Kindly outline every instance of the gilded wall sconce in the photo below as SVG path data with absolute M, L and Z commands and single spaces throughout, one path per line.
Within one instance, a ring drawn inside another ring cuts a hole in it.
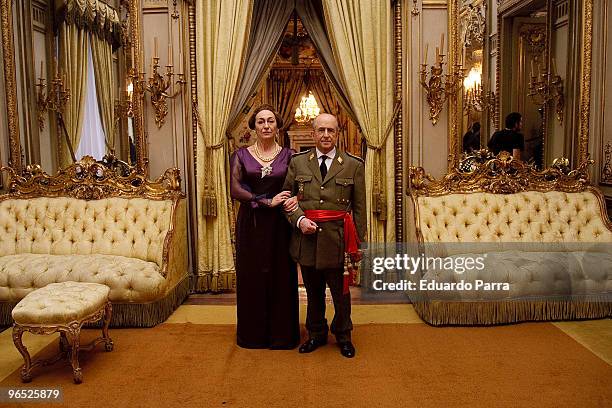
M 554 58 L 553 61 L 553 72 L 540 73 L 536 76 L 532 66 L 531 78 L 529 84 L 529 91 L 528 95 L 535 105 L 545 108 L 549 103 L 554 102 L 555 106 L 555 110 L 558 121 L 562 124 L 564 117 L 564 90 L 563 81 L 559 75 L 556 72 Z M 537 71 L 540 71 L 539 66 Z
M 126 84 L 126 89 L 124 95 L 125 99 L 120 99 L 115 101 L 115 114 L 116 118 L 133 118 L 133 98 L 134 86 L 132 80 L 132 74 L 131 69 L 128 73 L 128 77 L 129 79 Z
M 179 73 L 176 82 L 173 81 L 174 75 L 171 55 L 173 54 L 169 48 L 170 63 L 166 67 L 166 72 L 163 76 L 159 71 L 159 58 L 157 55 L 157 39 L 155 39 L 155 55 L 152 59 L 153 63 L 151 76 L 145 82 L 145 73 L 138 73 L 132 68 L 129 75 L 132 81 L 133 87 L 133 91 L 139 95 L 143 95 L 148 91 L 151 96 L 151 100 L 155 113 L 155 122 L 159 130 L 165 123 L 165 119 L 168 113 L 168 99 L 173 99 L 181 93 L 186 82 L 184 73 Z M 173 93 L 173 86 L 175 82 L 178 86 L 178 90 Z M 182 55 L 180 59 L 181 70 L 182 72 Z
M 425 61 L 421 64 L 420 77 L 420 83 L 425 90 L 426 95 L 426 99 L 430 108 L 430 119 L 435 126 L 439 119 L 439 115 L 445 103 L 451 95 L 455 94 L 462 87 L 464 76 L 464 72 L 462 68 L 462 64 L 458 62 L 454 66 L 451 74 L 444 74 L 444 54 L 440 54 L 439 49 L 436 50 L 436 63 L 430 67 L 430 72 L 428 78 L 427 50 L 426 46 Z M 443 49 L 444 41 L 442 36 L 441 45 Z
M 51 83 L 47 92 L 45 92 L 47 86 L 43 77 L 43 64 L 41 60 L 41 75 L 38 79 L 37 88 L 37 99 L 38 121 L 39 129 L 44 131 L 45 121 L 45 114 L 50 111 L 59 112 L 63 112 L 64 109 L 70 98 L 70 90 L 65 87 L 65 80 L 64 75 L 56 73 L 54 78 L 51 81 Z

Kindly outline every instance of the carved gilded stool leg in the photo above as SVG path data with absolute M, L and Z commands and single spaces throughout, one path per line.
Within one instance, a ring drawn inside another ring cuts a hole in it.
M 114 345 L 112 340 L 109 335 L 108 329 L 112 316 L 112 306 L 111 302 L 107 302 L 105 309 L 104 321 L 102 329 L 102 338 L 105 343 L 105 351 L 109 352 L 113 350 Z
M 67 336 L 71 344 L 70 357 L 70 361 L 73 371 L 73 379 L 75 384 L 80 384 L 82 381 L 82 371 L 80 367 L 78 358 L 80 346 L 80 332 L 81 326 L 78 324 L 74 324 L 68 329 Z
M 66 337 L 66 335 L 64 331 L 60 332 L 60 339 L 59 348 L 61 353 L 68 352 L 70 349 L 70 345 Z
M 31 370 L 32 368 L 30 355 L 27 349 L 22 342 L 22 337 L 25 330 L 24 328 L 16 324 L 13 327 L 13 331 L 12 335 L 14 344 L 23 357 L 24 359 L 24 364 L 21 370 L 21 376 L 22 382 L 30 382 L 32 379 Z

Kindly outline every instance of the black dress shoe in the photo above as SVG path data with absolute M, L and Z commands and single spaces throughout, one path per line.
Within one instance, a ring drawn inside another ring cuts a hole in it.
M 309 353 L 314 351 L 319 347 L 324 345 L 328 342 L 325 340 L 320 340 L 312 338 L 309 338 L 307 341 L 302 344 L 299 348 L 299 353 Z
M 356 352 L 355 348 L 351 342 L 347 341 L 348 342 L 343 342 L 338 344 L 340 348 L 341 355 L 347 358 L 352 358 L 355 356 Z

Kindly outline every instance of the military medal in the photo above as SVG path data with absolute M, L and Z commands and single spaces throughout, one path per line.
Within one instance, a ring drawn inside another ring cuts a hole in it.
M 299 201 L 303 200 L 304 196 L 304 186 L 305 188 L 304 182 L 303 180 L 299 180 L 298 183 L 298 191 L 297 198 Z

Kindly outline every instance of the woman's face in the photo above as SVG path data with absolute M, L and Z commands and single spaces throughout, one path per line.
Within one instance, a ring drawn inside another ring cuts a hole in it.
M 278 130 L 276 119 L 274 113 L 268 110 L 262 110 L 256 115 L 255 122 L 255 127 L 256 133 L 258 138 L 263 139 L 275 138 Z

